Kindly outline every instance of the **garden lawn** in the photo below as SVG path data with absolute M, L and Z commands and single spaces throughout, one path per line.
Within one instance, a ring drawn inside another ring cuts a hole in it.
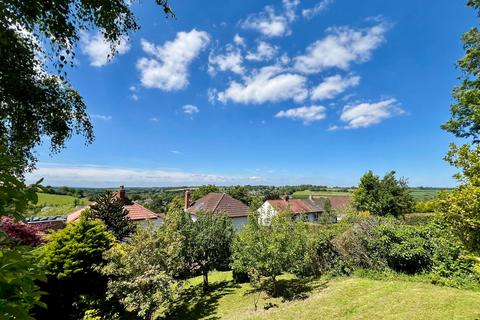
M 258 306 L 258 311 L 254 310 L 253 295 L 249 284 L 234 284 L 231 280 L 231 272 L 213 272 L 209 278 L 213 289 L 207 294 L 201 293 L 201 277 L 191 279 L 189 286 L 189 294 L 183 300 L 183 305 L 179 306 L 172 318 L 179 319 L 288 319 L 301 320 L 324 319 L 480 319 L 480 292 L 437 286 L 428 283 L 394 280 L 376 280 L 355 277 L 334 279 L 329 281 L 317 281 L 306 284 L 300 280 L 289 277 L 280 278 L 280 287 L 282 287 L 283 297 L 271 298 L 262 293 Z M 264 310 L 264 306 L 273 305 L 269 310 Z M 288 287 L 296 287 L 296 289 L 283 290 Z

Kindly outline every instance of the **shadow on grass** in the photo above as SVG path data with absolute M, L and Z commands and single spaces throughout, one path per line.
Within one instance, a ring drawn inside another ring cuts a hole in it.
M 220 317 L 215 315 L 219 299 L 224 296 L 231 293 L 240 286 L 230 281 L 223 281 L 221 282 L 211 283 L 208 292 L 204 294 L 202 285 L 193 286 L 187 289 L 179 298 L 169 314 L 165 319 L 171 319 L 194 320 L 206 317 L 210 317 L 207 319 L 220 319 Z
M 317 281 L 307 278 L 300 279 L 294 278 L 296 279 L 282 279 L 278 280 L 274 283 L 270 281 L 265 284 L 264 290 L 270 297 L 277 298 L 281 298 L 283 302 L 287 301 L 300 300 L 306 299 L 313 290 L 320 289 L 325 289 L 329 283 L 327 281 L 321 282 Z M 256 290 L 250 290 L 245 294 L 250 294 L 256 292 Z

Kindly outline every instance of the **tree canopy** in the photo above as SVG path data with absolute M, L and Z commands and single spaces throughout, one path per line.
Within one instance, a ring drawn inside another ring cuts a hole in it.
M 373 214 L 383 216 L 390 215 L 397 216 L 412 211 L 414 206 L 414 201 L 409 192 L 407 182 L 404 178 L 396 179 L 394 171 L 388 172 L 382 179 L 369 170 L 361 179 L 358 187 L 354 192 L 352 202 L 356 209 L 362 211 L 368 211 Z
M 131 8 L 131 1 L 125 0 L 98 1 L 66 0 L 55 1 L 51 0 L 8 0 L 0 2 L 0 79 L 0 95 L 1 99 L 0 114 L 0 144 L 5 147 L 9 156 L 19 160 L 17 173 L 23 173 L 24 168 L 32 168 L 36 159 L 32 149 L 45 138 L 50 142 L 51 152 L 58 152 L 73 134 L 83 134 L 88 144 L 92 142 L 94 137 L 91 123 L 83 99 L 67 79 L 67 66 L 73 66 L 75 59 L 75 48 L 82 32 L 95 29 L 100 30 L 106 42 L 110 44 L 112 57 L 116 52 L 116 45 L 133 30 L 140 29 Z M 155 0 L 168 16 L 173 14 L 166 0 Z
M 90 210 L 87 210 L 86 215 L 88 218 L 99 219 L 103 221 L 108 229 L 117 239 L 121 240 L 129 236 L 135 230 L 135 226 L 128 217 L 128 210 L 125 209 L 123 201 L 115 197 L 114 194 L 110 192 L 106 192 L 98 197 L 95 204 L 91 205 Z

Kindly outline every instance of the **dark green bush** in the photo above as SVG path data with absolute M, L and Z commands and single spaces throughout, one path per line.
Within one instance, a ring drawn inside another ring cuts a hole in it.
M 335 247 L 344 261 L 357 268 L 369 268 L 379 270 L 389 268 L 393 270 L 412 274 L 427 270 L 432 266 L 432 254 L 433 250 L 429 235 L 425 228 L 417 227 L 403 224 L 397 219 L 391 218 L 369 217 L 368 218 L 360 219 L 347 231 L 335 239 Z
M 424 228 L 400 224 L 398 220 L 388 219 L 383 221 L 373 229 L 373 237 L 366 240 L 366 245 L 370 252 L 375 251 L 380 258 L 385 260 L 389 268 L 396 271 L 412 274 L 431 269 L 432 263 L 432 254 L 433 250 L 431 240 Z

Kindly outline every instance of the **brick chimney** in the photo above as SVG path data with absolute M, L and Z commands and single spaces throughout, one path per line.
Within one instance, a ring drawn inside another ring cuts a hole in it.
M 121 185 L 119 189 L 119 190 L 118 194 L 121 201 L 124 202 L 125 202 L 126 197 L 126 193 L 125 189 L 123 185 Z
M 281 198 L 286 202 L 290 201 L 289 200 L 289 197 L 288 193 L 285 193 L 283 197 Z
M 184 194 L 184 209 L 188 209 L 190 206 L 190 200 L 191 192 L 188 190 L 186 190 Z

